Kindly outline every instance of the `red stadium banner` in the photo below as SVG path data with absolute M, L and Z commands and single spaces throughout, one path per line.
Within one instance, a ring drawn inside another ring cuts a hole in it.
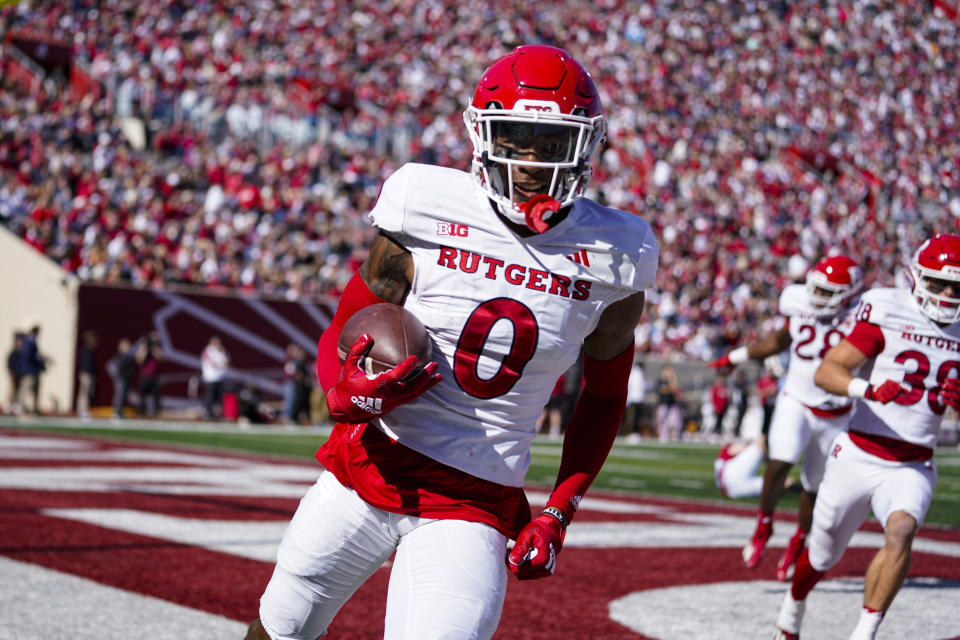
M 4 48 L 5 54 L 0 62 L 0 76 L 7 78 L 30 93 L 36 93 L 41 90 L 43 79 L 42 74 L 36 66 L 25 54 L 11 44 Z
M 87 95 L 92 95 L 95 99 L 99 99 L 103 93 L 104 88 L 101 84 L 91 76 L 78 64 L 75 62 L 70 66 L 69 86 L 72 99 L 78 100 Z
M 91 330 L 97 337 L 98 384 L 93 406 L 110 406 L 114 388 L 107 364 L 117 351 L 119 341 L 125 337 L 133 342 L 152 334 L 164 354 L 159 371 L 163 408 L 182 409 L 200 406 L 200 353 L 213 335 L 219 336 L 231 360 L 225 382 L 228 389 L 253 384 L 265 402 L 282 397 L 282 365 L 288 344 L 295 344 L 304 350 L 312 361 L 315 357 L 317 340 L 329 322 L 336 305 L 336 300 L 295 302 L 244 295 L 223 295 L 165 290 L 145 290 L 84 284 L 78 292 L 78 312 L 77 351 L 84 333 Z
M 8 33 L 7 41 L 17 47 L 40 66 L 49 71 L 56 67 L 67 67 L 71 64 L 72 54 L 68 42 L 30 31 L 24 30 L 19 30 Z
M 286 92 L 287 98 L 299 108 L 308 113 L 315 113 L 316 109 L 316 102 L 313 94 L 313 90 L 310 82 L 304 78 L 299 77 L 292 80 L 287 83 Z
M 957 20 L 960 13 L 955 3 L 950 0 L 931 0 L 935 8 L 939 8 L 950 20 Z

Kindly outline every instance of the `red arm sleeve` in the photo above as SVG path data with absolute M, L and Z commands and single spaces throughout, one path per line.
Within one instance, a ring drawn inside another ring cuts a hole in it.
M 337 351 L 337 345 L 340 333 L 348 318 L 361 308 L 385 301 L 374 294 L 357 272 L 347 284 L 340 299 L 335 313 L 328 327 L 322 334 L 319 340 L 316 368 L 318 380 L 325 393 L 336 383 L 339 376 L 341 365 Z
M 867 357 L 870 358 L 874 357 L 883 351 L 885 342 L 881 328 L 877 325 L 868 322 L 860 321 L 853 328 L 846 338 L 849 342 Z
M 609 361 L 600 361 L 584 356 L 584 385 L 565 432 L 560 468 L 554 490 L 547 504 L 561 509 L 570 521 L 579 504 L 580 500 L 599 472 L 619 430 L 626 402 L 628 381 L 634 354 L 634 347 L 632 342 L 630 347 L 622 354 Z

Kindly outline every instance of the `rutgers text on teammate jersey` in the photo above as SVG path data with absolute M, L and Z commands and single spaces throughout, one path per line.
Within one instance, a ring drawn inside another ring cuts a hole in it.
M 960 376 L 960 322 L 942 327 L 920 312 L 909 291 L 890 288 L 879 288 L 864 293 L 856 313 L 858 327 L 848 338 L 867 358 L 874 358 L 872 369 L 859 372 L 860 376 L 878 385 L 889 379 L 902 381 L 902 386 L 909 390 L 890 403 L 858 402 L 853 420 L 856 430 L 901 440 L 932 449 L 936 447 L 940 424 L 946 407 L 938 399 L 941 384 L 948 378 Z

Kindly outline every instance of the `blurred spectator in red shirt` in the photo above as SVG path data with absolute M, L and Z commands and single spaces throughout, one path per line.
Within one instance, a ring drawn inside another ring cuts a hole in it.
M 718 373 L 710 390 L 710 400 L 712 405 L 715 418 L 715 422 L 712 433 L 718 435 L 723 433 L 723 424 L 728 410 L 730 406 L 730 397 L 729 390 L 727 386 L 727 378 L 723 373 Z

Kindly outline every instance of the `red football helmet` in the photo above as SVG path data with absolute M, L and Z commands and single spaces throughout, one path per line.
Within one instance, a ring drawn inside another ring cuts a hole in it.
M 525 214 L 518 205 L 540 194 L 556 199 L 562 208 L 582 196 L 592 174 L 590 163 L 592 155 L 605 136 L 606 127 L 596 86 L 588 73 L 564 50 L 550 46 L 530 45 L 518 47 L 494 63 L 482 76 L 464 118 L 474 148 L 472 171 L 479 184 L 510 220 L 525 226 Z M 514 178 L 514 166 L 543 170 L 542 177 L 532 177 L 537 171 L 524 172 L 532 178 L 522 183 Z
M 807 275 L 806 280 L 807 292 L 813 306 L 815 316 L 833 316 L 852 299 L 856 296 L 862 287 L 862 270 L 854 260 L 845 255 L 835 255 L 820 260 Z
M 937 234 L 924 242 L 914 254 L 911 269 L 911 275 L 913 282 L 913 292 L 922 313 L 937 323 L 950 324 L 960 319 L 960 298 L 943 296 L 941 293 L 947 285 L 953 284 L 954 295 L 960 295 L 960 236 L 948 234 Z

